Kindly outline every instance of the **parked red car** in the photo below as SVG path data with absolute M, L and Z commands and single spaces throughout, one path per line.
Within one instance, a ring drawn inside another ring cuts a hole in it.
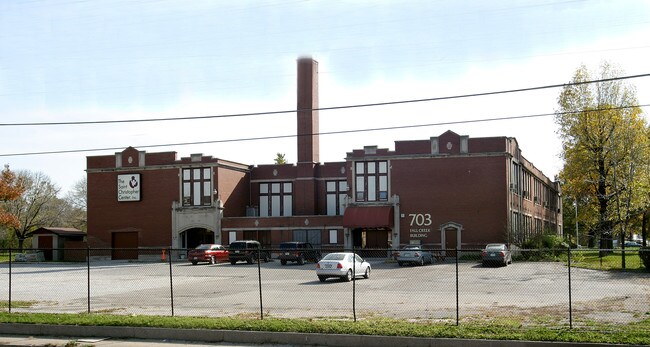
M 219 244 L 202 244 L 197 247 L 193 249 L 188 252 L 188 259 L 194 266 L 200 262 L 209 262 L 210 264 L 214 264 L 221 261 L 228 261 L 229 253 L 227 249 L 223 246 Z

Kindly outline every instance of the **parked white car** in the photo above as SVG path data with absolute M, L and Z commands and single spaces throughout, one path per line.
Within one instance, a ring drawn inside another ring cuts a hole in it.
M 361 276 L 367 279 L 370 276 L 371 268 L 370 264 L 362 259 L 359 255 L 351 252 L 342 252 L 340 253 L 331 253 L 322 258 L 316 265 L 316 273 L 320 281 L 323 282 L 328 278 L 333 277 L 337 277 L 350 282 L 353 278 Z

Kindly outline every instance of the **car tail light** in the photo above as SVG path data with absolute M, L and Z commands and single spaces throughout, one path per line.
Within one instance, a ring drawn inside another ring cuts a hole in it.
M 486 250 L 485 252 L 484 250 L 482 253 L 482 256 L 486 256 L 487 254 Z
M 415 257 L 419 257 L 420 256 L 419 252 L 415 252 L 414 255 Z
M 343 264 L 342 263 L 338 263 L 337 266 L 338 269 L 342 269 L 343 268 Z
M 317 263 L 316 266 L 316 268 L 320 268 L 320 263 Z
M 505 257 L 505 252 L 503 251 L 501 251 L 500 254 L 501 257 Z

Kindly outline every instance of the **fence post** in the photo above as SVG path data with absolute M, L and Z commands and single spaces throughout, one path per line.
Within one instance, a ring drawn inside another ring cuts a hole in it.
M 459 264 L 458 247 L 456 247 L 455 258 L 455 265 L 456 271 L 455 269 L 456 277 L 456 326 L 459 326 Z
M 352 297 L 353 307 L 353 321 L 355 322 L 357 321 L 356 312 L 356 260 L 356 251 L 354 245 L 353 246 L 352 251 L 353 257 L 353 267 L 352 280 L 353 284 L 352 287 L 352 291 L 353 299 Z
M 262 249 L 260 244 L 260 247 L 258 248 L 257 257 L 258 277 L 259 290 L 260 306 L 260 319 L 262 320 L 264 319 L 263 308 L 262 284 L 261 273 L 261 263 L 260 265 L 261 259 L 261 253 Z
M 172 262 L 172 251 L 171 246 L 168 250 L 169 269 L 170 287 L 171 310 L 171 312 L 172 318 L 174 315 L 174 302 L 173 287 L 173 283 Z M 163 251 L 164 253 L 164 248 Z
M 567 267 L 569 270 L 569 329 L 573 329 L 573 308 L 571 294 L 571 247 L 567 247 Z
M 9 286 L 8 291 L 8 312 L 11 313 L 11 306 L 12 300 L 11 296 L 12 290 L 12 250 L 13 249 L 9 248 Z
M 88 245 L 87 248 L 86 256 L 87 260 L 87 313 L 90 314 L 91 287 L 90 272 L 90 249 Z

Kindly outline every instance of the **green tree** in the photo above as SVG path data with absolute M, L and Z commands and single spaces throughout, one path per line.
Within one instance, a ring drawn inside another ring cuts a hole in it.
M 598 77 L 601 82 L 589 83 L 592 79 L 585 65 L 578 68 L 572 79 L 572 83 L 564 87 L 559 96 L 555 120 L 559 127 L 558 133 L 562 139 L 564 166 L 559 176 L 566 185 L 562 188 L 566 195 L 591 206 L 583 206 L 583 213 L 595 212 L 596 225 L 590 230 L 589 246 L 593 246 L 594 237 L 600 237 L 600 248 L 612 248 L 612 236 L 617 233 L 624 237 L 627 225 L 647 209 L 648 183 L 647 179 L 649 150 L 647 125 L 638 106 L 635 89 L 617 78 L 622 73 L 607 63 L 601 66 Z
M 274 158 L 275 164 L 285 164 L 287 163 L 284 152 L 283 154 L 278 152 L 275 159 Z

